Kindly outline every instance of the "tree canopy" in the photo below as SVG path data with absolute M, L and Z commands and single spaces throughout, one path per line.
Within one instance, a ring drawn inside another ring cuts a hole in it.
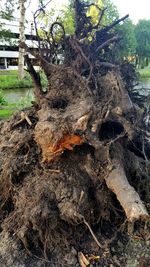
M 98 21 L 100 10 L 105 10 L 104 17 L 103 15 L 102 21 L 102 25 L 105 26 L 111 23 L 115 20 L 119 18 L 119 14 L 117 8 L 113 3 L 111 0 L 98 0 L 94 1 L 88 0 L 84 3 L 87 4 L 87 16 L 90 17 L 90 18 L 94 25 L 95 24 L 98 22 Z M 75 27 L 74 26 L 74 15 L 75 17 L 73 6 L 75 1 L 71 0 L 69 2 L 69 4 L 63 14 L 62 18 L 65 29 L 68 34 L 73 34 L 74 32 Z M 94 5 L 91 4 L 94 3 Z M 89 4 L 89 8 L 88 6 Z
M 114 29 L 113 29 L 121 38 L 116 47 L 114 53 L 117 60 L 122 60 L 125 58 L 132 58 L 136 54 L 139 60 L 139 64 L 144 65 L 149 60 L 150 50 L 150 20 L 140 20 L 136 26 L 133 25 L 132 21 L 129 19 L 123 23 L 119 25 Z M 112 0 L 94 0 L 96 1 L 88 0 L 84 0 L 85 5 L 87 5 L 87 15 L 94 25 L 97 24 L 100 12 L 104 12 L 100 28 L 110 24 L 119 18 L 119 14 L 117 8 L 114 4 Z M 68 5 L 57 13 L 57 21 L 63 23 L 66 34 L 73 35 L 75 31 L 74 19 L 75 15 L 73 5 L 74 7 L 74 0 L 69 0 Z M 0 17 L 11 20 L 13 17 L 14 8 L 17 8 L 19 1 L 17 0 L 4 0 L 3 3 L 0 3 Z M 42 37 L 43 32 L 39 29 L 42 24 L 45 28 L 45 32 L 49 30 L 49 18 L 51 15 L 51 21 L 55 20 L 56 16 L 54 16 L 55 11 L 54 8 L 49 5 L 50 9 L 38 17 L 37 24 L 40 35 Z M 11 38 L 10 32 L 4 30 L 0 23 L 0 38 L 7 39 Z M 39 0 L 38 2 L 40 7 L 44 10 L 46 1 L 44 0 Z M 59 29 L 58 34 L 59 36 Z
M 13 17 L 13 13 L 16 2 L 16 0 L 5 0 L 1 2 L 0 5 L 0 17 L 4 19 L 12 19 Z
M 135 26 L 133 24 L 131 20 L 131 19 L 127 18 L 129 19 L 125 20 L 123 24 L 118 26 L 117 27 L 117 33 L 121 36 L 121 40 L 117 43 L 116 47 L 116 51 L 115 52 L 116 56 L 119 60 L 121 59 L 125 59 L 125 58 L 129 60 L 129 61 L 132 60 L 132 57 L 135 56 L 136 52 L 136 49 L 137 43 L 134 31 Z
M 0 2 L 0 16 L 2 19 L 6 19 L 9 20 L 13 18 L 13 14 L 14 8 L 15 0 L 5 0 L 2 2 Z M 3 22 L 2 24 L 0 20 L 0 38 L 2 39 L 9 40 L 11 35 L 9 30 L 5 30 L 3 27 Z
M 150 57 L 150 20 L 146 20 L 144 19 L 139 21 L 135 28 L 135 34 L 137 41 L 137 49 L 136 49 L 138 57 L 139 57 L 139 64 L 144 66 L 146 59 L 149 59 Z
M 117 46 L 115 48 L 114 54 L 117 61 L 124 60 L 124 58 L 127 58 L 132 56 L 135 55 L 136 47 L 136 40 L 134 30 L 134 26 L 131 20 L 129 19 L 120 25 L 119 25 L 114 29 L 111 31 L 116 31 L 116 34 L 120 35 L 121 39 Z M 116 20 L 119 19 L 119 13 L 116 6 L 114 4 L 111 0 L 98 0 L 94 1 L 94 5 L 92 5 L 93 1 L 87 0 L 89 1 L 84 1 L 87 6 L 87 15 L 91 20 L 94 26 L 98 21 L 100 10 L 104 12 L 102 19 L 101 28 L 106 26 L 110 24 Z M 70 0 L 69 4 L 66 9 L 61 14 L 61 19 L 60 17 L 61 22 L 63 22 L 64 27 L 67 34 L 74 34 L 75 27 L 74 22 L 74 16 L 75 16 L 73 7 L 74 1 Z

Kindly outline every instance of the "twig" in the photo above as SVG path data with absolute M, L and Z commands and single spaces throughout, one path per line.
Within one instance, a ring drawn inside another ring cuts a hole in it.
M 105 9 L 101 10 L 101 12 L 98 23 L 93 27 L 93 29 L 97 29 L 100 24 L 101 21 L 107 8 L 108 7 L 104 8 Z
M 36 11 L 33 16 L 34 20 L 35 29 L 38 42 L 39 47 L 39 51 L 41 47 L 41 41 L 40 40 L 41 38 L 39 36 L 37 26 L 36 20 L 38 16 L 39 16 L 41 12 L 45 13 L 44 8 L 45 10 L 46 6 L 53 0 L 49 0 L 48 2 L 37 10 Z
M 55 40 L 53 34 L 53 29 L 55 25 L 60 26 L 61 30 L 62 28 L 63 36 L 64 39 L 65 35 L 65 30 L 63 25 L 62 24 L 62 23 L 55 21 L 57 22 L 52 23 L 52 24 L 50 28 L 50 33 L 54 43 L 55 43 Z
M 84 223 L 88 228 L 93 238 L 97 244 L 100 248 L 103 248 L 106 247 L 101 244 L 100 243 L 95 235 L 87 221 L 86 221 L 84 217 L 83 216 L 83 221 Z
M 40 75 L 36 72 L 34 68 L 28 55 L 25 55 L 25 60 L 27 64 L 28 70 L 27 70 L 30 74 L 32 78 L 33 82 L 35 86 L 34 93 L 37 101 L 39 102 L 39 101 L 42 97 L 42 88 Z
M 99 46 L 97 47 L 96 51 L 97 53 L 100 49 L 104 49 L 103 48 L 111 43 L 112 43 L 118 40 L 119 39 L 121 38 L 117 35 L 109 39 Z
M 71 37 L 70 42 L 72 47 L 76 52 L 80 52 L 80 53 L 82 57 L 88 64 L 90 68 L 90 72 L 88 77 L 87 80 L 88 81 L 89 81 L 92 75 L 93 68 L 91 63 L 89 59 L 88 57 L 87 59 L 87 57 L 84 53 L 80 45 L 79 46 L 79 41 L 77 39 L 73 38 L 73 40 Z
M 26 114 L 25 112 L 21 112 L 21 119 L 12 126 L 17 126 L 18 125 L 25 120 L 26 120 L 29 125 L 31 126 L 32 124 L 31 120 L 29 118 Z
M 56 43 L 55 38 L 53 32 L 54 26 L 56 26 L 56 25 L 60 27 L 62 30 L 62 35 L 61 39 L 65 39 L 65 29 L 63 25 L 62 24 L 62 23 L 56 21 L 53 23 L 52 24 L 49 31 L 49 35 L 51 36 L 52 42 L 53 53 L 54 53 L 56 58 L 57 58 L 57 54 L 55 50 L 56 46 Z
M 129 17 L 129 14 L 127 14 L 127 15 L 119 19 L 114 21 L 110 26 L 107 26 L 103 29 L 99 31 L 99 33 L 102 32 L 107 32 L 115 26 Z
M 104 66 L 102 67 L 113 68 L 117 68 L 118 66 L 109 62 L 98 62 L 100 63 L 96 62 L 95 66 L 97 67 L 101 67 Z
M 82 252 L 78 252 L 78 259 L 81 267 L 85 267 L 89 266 L 90 262 L 89 261 Z
M 28 9 L 31 3 L 31 0 L 30 0 L 26 8 L 27 9 Z
M 50 169 L 48 170 L 51 172 L 60 173 L 60 170 Z
M 20 47 L 25 49 L 26 51 L 27 52 L 28 52 L 33 55 L 36 59 L 38 59 L 42 66 L 42 67 L 46 74 L 50 74 L 51 72 L 52 67 L 56 69 L 57 67 L 57 65 L 55 65 L 51 63 L 50 63 L 44 58 L 43 57 L 39 52 L 35 50 L 30 48 L 23 42 L 21 42 L 20 45 Z
M 42 7 L 42 9 L 46 8 L 49 3 L 53 1 L 51 0 L 50 0 L 46 3 L 44 4 L 46 5 L 42 5 L 41 9 Z

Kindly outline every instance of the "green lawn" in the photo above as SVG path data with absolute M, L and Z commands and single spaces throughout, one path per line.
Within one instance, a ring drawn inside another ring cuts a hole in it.
M 16 70 L 0 70 L 0 90 L 3 89 L 23 88 L 29 88 L 33 87 L 33 83 L 31 78 L 29 74 L 30 73 L 25 72 L 25 76 L 23 80 L 20 80 L 18 77 L 18 71 Z M 43 87 L 47 86 L 47 81 L 45 76 L 43 72 L 41 70 L 41 77 L 42 85 Z
M 141 78 L 150 78 L 150 69 L 139 69 L 138 71 L 140 74 Z
M 10 89 L 23 88 L 32 88 L 33 86 L 33 84 L 30 75 L 27 73 L 25 73 L 25 76 L 23 80 L 19 80 L 18 75 L 18 71 L 16 70 L 9 70 L 11 71 L 5 70 L 0 70 L 0 119 L 5 119 L 10 117 L 16 110 L 20 110 L 25 108 L 31 106 L 31 101 L 34 100 L 30 98 L 32 97 L 26 97 L 22 99 L 20 99 L 20 101 L 14 104 L 8 103 L 6 101 L 4 95 L 4 90 Z M 40 72 L 42 84 L 42 88 L 47 87 L 47 80 L 45 75 L 41 70 Z
M 29 88 L 33 86 L 32 83 L 32 81 L 30 76 L 27 72 L 23 80 L 19 80 L 18 76 L 18 72 L 16 71 L 0 71 L 0 89 L 4 89 L 19 88 L 25 88 L 29 87 Z
M 0 76 L 3 75 L 1 76 L 6 75 L 18 75 L 18 70 L 0 70 Z
M 0 119 L 7 119 L 8 118 L 13 114 L 14 110 L 5 108 L 6 109 L 0 109 Z
M 34 100 L 30 97 L 26 97 L 22 99 L 16 103 L 7 103 L 7 102 L 3 105 L 4 104 L 0 104 L 0 120 L 7 119 L 15 112 L 18 110 L 18 111 L 23 109 L 27 107 L 30 107 L 32 105 L 31 101 Z

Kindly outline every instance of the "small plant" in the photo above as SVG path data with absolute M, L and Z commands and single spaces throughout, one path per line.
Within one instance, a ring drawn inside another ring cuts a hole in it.
M 2 91 L 0 91 L 0 105 L 7 105 L 7 101 L 5 99 Z
M 32 95 L 28 95 L 24 97 L 23 97 L 17 102 L 17 106 L 15 106 L 19 108 L 17 109 L 22 109 L 28 107 L 29 107 L 33 104 L 31 103 L 34 99 L 34 96 Z

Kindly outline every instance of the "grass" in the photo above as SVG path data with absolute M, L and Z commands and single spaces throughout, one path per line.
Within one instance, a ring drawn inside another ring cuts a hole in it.
M 28 97 L 21 98 L 17 103 L 7 103 L 4 105 L 1 104 L 0 107 L 0 120 L 7 119 L 15 112 L 18 110 L 21 110 L 25 108 L 26 107 L 30 107 L 31 105 L 31 101 L 34 99 L 30 96 L 26 96 Z
M 27 73 L 25 73 L 25 76 L 23 80 L 19 80 L 18 77 L 18 71 L 16 70 L 0 70 L 0 119 L 5 119 L 10 117 L 16 110 L 20 110 L 25 108 L 31 106 L 31 101 L 33 100 L 31 96 L 28 96 L 24 98 L 22 98 L 16 103 L 15 104 L 7 103 L 4 97 L 2 90 L 8 89 L 25 88 L 32 88 L 33 86 L 33 84 L 30 75 Z M 41 79 L 43 88 L 47 86 L 47 80 L 45 74 L 41 71 L 40 70 Z
M 143 78 L 150 78 L 150 69 L 139 69 L 138 72 L 140 73 L 140 77 Z
M 4 97 L 2 90 L 0 90 L 0 105 L 3 106 L 1 105 L 6 105 L 7 103 L 7 102 Z
M 6 119 L 10 117 L 13 113 L 14 111 L 10 109 L 5 109 L 7 108 L 1 110 L 0 108 L 0 119 Z
M 29 75 L 30 74 L 26 74 L 23 80 L 19 80 L 18 75 L 18 74 L 14 72 L 14 73 L 13 75 L 11 70 L 11 72 L 8 76 L 8 74 L 4 74 L 2 75 L 1 71 L 0 74 L 1 72 L 0 77 L 0 89 L 4 89 L 21 88 L 29 88 L 33 86 L 32 83 L 32 81 Z
M 0 70 L 0 76 L 7 75 L 18 75 L 18 71 L 16 70 Z
M 31 78 L 29 74 L 26 72 L 25 71 L 25 76 L 23 80 L 20 80 L 18 77 L 18 71 L 16 70 L 1 70 L 0 73 L 0 89 L 5 89 L 22 88 L 29 88 L 33 87 L 33 83 Z M 47 86 L 47 82 L 44 74 L 41 72 L 42 87 L 43 86 Z

